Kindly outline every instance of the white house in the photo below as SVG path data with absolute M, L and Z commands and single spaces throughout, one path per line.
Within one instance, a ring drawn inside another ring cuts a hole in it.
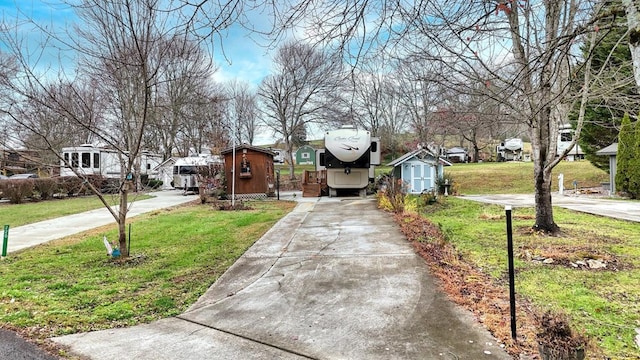
M 406 154 L 389 163 L 388 166 L 393 166 L 392 175 L 398 179 L 402 179 L 405 183 L 409 185 L 409 192 L 414 194 L 421 193 L 425 191 L 429 191 L 436 190 L 436 185 L 437 179 L 443 177 L 443 166 L 451 166 L 450 162 L 436 156 L 426 149 L 419 149 Z

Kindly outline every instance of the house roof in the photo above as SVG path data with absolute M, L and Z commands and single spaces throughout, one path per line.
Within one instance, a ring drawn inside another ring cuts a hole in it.
M 153 169 L 151 170 L 156 171 L 166 166 L 173 166 L 176 160 L 174 157 L 172 157 L 167 159 L 153 168 Z
M 235 147 L 236 151 L 244 149 L 252 150 L 257 152 L 261 152 L 270 155 L 274 156 L 277 154 L 276 153 L 268 149 L 260 147 L 249 145 L 251 144 L 241 144 L 236 146 Z M 233 151 L 234 147 L 229 147 L 221 151 L 221 154 L 224 155 Z
M 617 155 L 618 145 L 618 143 L 612 143 L 612 144 L 596 152 L 596 155 L 608 155 L 610 156 Z
M 424 156 L 429 156 L 435 159 L 437 158 L 431 151 L 424 149 L 418 149 L 411 152 L 407 153 L 396 159 L 387 164 L 387 166 L 396 166 L 401 164 L 415 157 Z M 440 162 L 441 163 L 446 166 L 451 166 L 451 163 L 441 158 L 438 158 Z
M 316 151 L 314 150 L 316 149 L 309 145 L 304 145 L 300 147 L 296 150 L 296 152 L 303 151 Z

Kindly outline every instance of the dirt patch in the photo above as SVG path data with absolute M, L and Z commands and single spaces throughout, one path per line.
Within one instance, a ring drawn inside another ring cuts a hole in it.
M 600 271 L 618 271 L 632 268 L 631 264 L 626 264 L 616 256 L 605 251 L 593 245 L 556 245 L 542 244 L 538 246 L 524 246 L 520 247 L 516 256 L 532 263 L 547 266 L 560 266 L 577 270 Z

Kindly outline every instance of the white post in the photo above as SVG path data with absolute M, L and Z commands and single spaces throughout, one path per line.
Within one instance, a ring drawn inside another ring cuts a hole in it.
M 562 195 L 563 195 L 564 189 L 563 180 L 564 182 L 564 177 L 562 173 L 561 172 L 558 176 L 559 182 L 558 186 L 559 188 L 559 194 Z

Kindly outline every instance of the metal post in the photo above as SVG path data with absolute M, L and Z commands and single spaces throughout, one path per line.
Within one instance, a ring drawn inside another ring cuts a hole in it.
M 514 259 L 513 250 L 512 227 L 512 218 L 511 214 L 512 210 L 510 205 L 505 205 L 506 219 L 507 240 L 508 250 L 509 279 L 509 286 L 510 294 L 509 292 L 510 302 L 511 332 L 512 338 L 515 342 L 517 340 L 516 325 L 516 314 L 515 291 L 515 282 Z
M 9 225 L 4 225 L 3 248 L 2 246 L 2 257 L 6 257 L 7 255 L 8 239 L 9 229 Z
M 276 184 L 277 196 L 277 200 L 281 199 L 280 198 L 280 193 L 279 189 L 280 185 L 280 169 L 276 170 Z

